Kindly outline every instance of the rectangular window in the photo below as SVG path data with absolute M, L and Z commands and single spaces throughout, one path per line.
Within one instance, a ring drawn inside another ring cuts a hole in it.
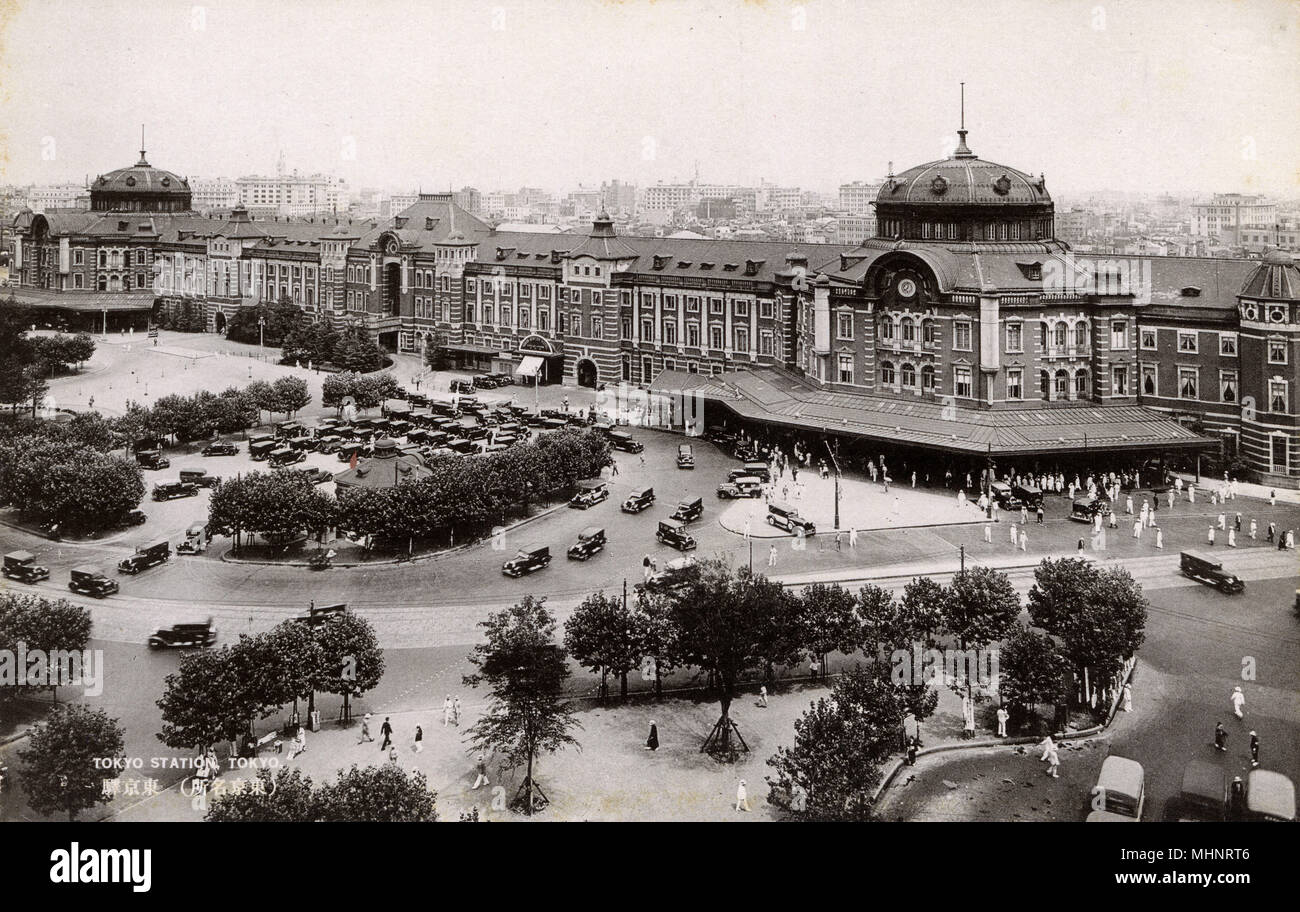
M 1220 387 L 1221 401 L 1225 403 L 1236 403 L 1238 400 L 1238 374 L 1236 370 L 1230 371 L 1220 371 Z
M 1194 331 L 1178 331 L 1178 351 L 1181 353 L 1190 353 L 1195 354 L 1198 350 L 1198 333 Z
M 773 302 L 768 300 L 761 300 L 759 303 L 759 316 L 763 319 L 772 319 L 774 313 Z
M 957 366 L 953 368 L 954 396 L 965 398 L 971 398 L 973 394 L 972 373 L 972 368 L 965 366 Z
M 747 327 L 737 326 L 733 328 L 733 347 L 735 351 L 745 352 L 749 352 L 749 331 Z
M 1198 399 L 1198 370 L 1195 368 L 1180 367 L 1178 371 L 1179 399 Z
M 557 316 L 557 331 L 561 334 L 567 334 L 568 324 L 568 315 L 561 311 Z
M 1022 323 L 1008 323 L 1006 327 L 1006 351 L 1010 353 L 1018 353 L 1023 351 L 1023 328 Z M 1018 394 L 1015 398 L 1021 398 Z
M 1277 339 L 1268 339 L 1268 363 L 1273 364 L 1288 364 L 1288 354 L 1285 340 Z
M 1124 350 L 1128 348 L 1127 321 L 1113 321 L 1111 328 L 1111 350 Z
M 722 299 L 716 298 L 711 298 L 709 301 L 709 311 L 710 315 L 723 315 L 723 303 Z
M 675 345 L 677 341 L 677 329 L 676 322 L 671 320 L 666 320 L 663 326 L 663 343 L 670 345 Z
M 549 301 L 551 297 L 551 291 L 550 286 L 543 285 L 538 287 L 538 299 L 540 300 Z
M 893 319 L 887 315 L 882 318 L 880 333 L 882 341 L 893 341 L 895 332 Z
M 1269 388 L 1270 412 L 1280 414 L 1289 412 L 1287 390 L 1288 385 L 1287 381 L 1270 381 Z
M 571 316 L 571 331 L 574 336 L 582 336 L 582 317 L 576 314 Z
M 697 348 L 700 346 L 700 327 L 698 322 L 691 322 L 686 324 L 686 345 Z
M 540 310 L 538 313 L 538 329 L 543 332 L 548 332 L 550 328 L 550 322 L 549 317 L 551 313 L 547 310 Z
M 1226 357 L 1237 357 L 1237 333 L 1219 333 L 1219 347 L 1220 355 Z
M 770 356 L 774 354 L 774 340 L 773 333 L 769 331 L 760 332 L 760 354 Z
M 735 300 L 733 303 L 733 312 L 735 316 L 742 317 L 747 317 L 749 314 L 749 302 L 744 300 Z
M 724 347 L 723 332 L 723 328 L 718 325 L 713 325 L 709 327 L 709 341 L 711 349 L 719 350 Z
M 79 266 L 84 265 L 84 250 L 81 248 L 74 248 L 72 256 L 72 262 L 74 266 Z
M 838 357 L 838 382 L 848 384 L 853 383 L 854 365 L 853 360 L 853 356 L 849 354 L 840 354 Z
M 1023 399 L 1023 369 L 1009 369 L 1007 373 L 1007 398 L 1010 400 L 1019 400 Z
M 971 351 L 971 324 L 967 321 L 958 321 L 954 323 L 954 333 L 953 350 Z
M 632 322 L 630 318 L 622 318 L 620 325 L 620 339 L 624 341 L 630 340 L 632 335 Z
M 695 297 L 687 297 L 685 301 L 685 310 L 689 313 L 698 313 L 700 309 L 700 305 L 699 298 Z M 675 306 L 676 298 L 672 296 L 673 306 Z
M 837 338 L 843 340 L 853 340 L 853 313 L 841 313 L 837 315 Z
M 653 318 L 647 317 L 642 319 L 641 326 L 641 337 L 642 341 L 650 342 L 654 342 L 654 322 Z
M 591 336 L 594 338 L 603 338 L 603 319 L 594 316 L 591 321 Z
M 1157 330 L 1143 328 L 1140 333 L 1140 347 L 1144 350 L 1157 350 Z
M 1158 373 L 1158 366 L 1150 363 L 1144 363 L 1140 365 L 1140 372 L 1141 394 L 1144 396 L 1158 396 L 1159 392 Z
M 1127 369 L 1125 365 L 1117 365 L 1112 367 L 1112 395 L 1119 396 L 1128 396 Z

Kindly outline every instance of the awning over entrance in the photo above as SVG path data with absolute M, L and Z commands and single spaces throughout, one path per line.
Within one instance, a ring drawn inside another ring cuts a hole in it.
M 46 307 L 88 312 L 113 311 L 149 311 L 153 306 L 155 298 L 151 292 L 134 293 L 81 291 L 67 292 L 44 289 L 24 288 L 15 288 L 5 294 L 6 299 L 11 293 L 18 304 L 39 308 Z
M 740 418 L 784 427 L 971 454 L 1017 455 L 1081 453 L 1105 450 L 1190 450 L 1216 448 L 1218 442 L 1197 434 L 1167 416 L 1142 406 L 1083 403 L 1076 406 L 996 410 L 955 407 L 926 399 L 907 400 L 819 389 L 803 379 L 767 368 L 732 371 L 715 377 L 678 371 L 662 371 L 651 384 L 651 394 L 671 397 L 694 396 L 725 408 Z
M 540 371 L 543 365 L 542 358 L 534 355 L 526 355 L 516 369 L 514 374 L 521 376 L 535 377 Z
M 485 355 L 490 356 L 498 354 L 499 349 L 495 347 L 466 343 L 448 343 L 438 347 L 448 352 L 475 355 Z

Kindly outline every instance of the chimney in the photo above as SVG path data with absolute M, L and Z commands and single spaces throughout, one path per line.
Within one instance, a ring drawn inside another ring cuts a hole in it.
M 434 219 L 431 217 L 425 217 L 425 231 L 432 231 L 434 227 Z

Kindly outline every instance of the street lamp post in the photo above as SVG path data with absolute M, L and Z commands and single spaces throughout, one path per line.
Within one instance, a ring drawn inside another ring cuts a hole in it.
M 840 527 L 840 503 L 841 489 L 840 484 L 841 472 L 837 457 L 838 445 L 838 437 L 833 450 L 828 440 L 823 441 L 831 460 L 834 471 L 834 528 L 838 531 Z

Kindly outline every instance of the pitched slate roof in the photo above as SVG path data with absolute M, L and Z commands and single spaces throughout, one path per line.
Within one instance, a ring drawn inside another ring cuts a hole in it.
M 954 413 L 938 403 L 823 390 L 799 378 L 771 368 L 760 367 L 729 372 L 717 377 L 678 371 L 662 371 L 651 384 L 652 393 L 695 394 L 722 405 L 743 418 L 817 432 L 836 433 L 968 453 L 1021 454 L 1152 447 L 1175 448 L 1218 446 L 1158 412 L 1139 406 L 1100 406 L 1092 404 L 1009 410 L 988 410 L 958 407 Z

